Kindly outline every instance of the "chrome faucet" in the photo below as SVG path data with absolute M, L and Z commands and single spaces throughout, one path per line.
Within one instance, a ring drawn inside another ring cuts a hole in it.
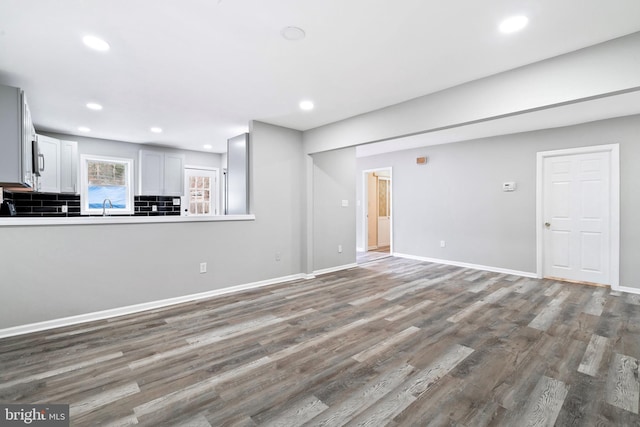
M 104 199 L 102 208 L 103 206 L 102 216 L 107 216 L 106 209 L 106 205 L 108 201 L 109 208 L 111 209 L 113 208 L 111 200 L 107 198 L 108 199 Z

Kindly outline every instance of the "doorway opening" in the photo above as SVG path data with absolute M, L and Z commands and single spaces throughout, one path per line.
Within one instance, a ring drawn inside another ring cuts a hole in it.
M 392 171 L 389 167 L 373 170 L 363 171 L 363 230 L 362 237 L 364 241 L 362 245 L 357 245 L 364 250 L 357 253 L 357 263 L 363 263 L 390 256 L 392 252 L 392 183 Z

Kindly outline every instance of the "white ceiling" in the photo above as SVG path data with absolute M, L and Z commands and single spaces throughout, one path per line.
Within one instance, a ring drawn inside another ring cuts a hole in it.
M 142 143 L 152 143 L 204 151 L 203 144 L 212 144 L 214 153 L 226 150 L 226 139 L 246 131 L 249 120 L 260 120 L 302 131 L 638 31 L 640 31 L 640 0 L 509 0 L 440 2 L 417 0 L 0 0 L 0 83 L 22 87 L 27 92 L 37 130 L 79 135 L 78 126 L 92 128 L 86 136 Z M 523 32 L 506 36 L 497 31 L 499 20 L 514 14 L 526 14 L 531 22 Z M 105 54 L 87 49 L 81 40 L 84 35 L 99 35 L 112 46 Z M 304 28 L 307 38 L 292 43 L 279 34 L 286 25 Z M 313 99 L 317 108 L 304 113 L 297 106 L 302 99 Z M 99 102 L 105 108 L 98 112 L 86 109 L 86 102 Z M 152 125 L 165 129 L 161 135 L 148 132 Z

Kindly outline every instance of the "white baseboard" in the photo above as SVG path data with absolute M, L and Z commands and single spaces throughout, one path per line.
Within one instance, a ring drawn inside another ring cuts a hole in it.
M 345 265 L 328 268 L 314 271 L 313 274 L 315 276 L 334 272 L 348 269 L 352 268 L 357 267 L 357 266 L 356 262 L 352 264 L 347 264 Z
M 365 249 L 362 247 L 356 247 L 356 252 L 365 252 Z
M 539 278 L 536 273 L 514 270 L 482 265 L 446 260 L 398 253 L 393 253 L 393 256 L 403 258 L 421 261 L 455 266 L 473 269 L 493 272 L 514 275 L 531 278 Z
M 308 275 L 302 274 L 297 274 L 288 276 L 218 289 L 201 293 L 188 295 L 133 305 L 100 311 L 35 323 L 0 329 L 0 338 L 21 335 L 56 328 L 93 321 L 106 319 L 115 317 L 169 306 L 186 302 L 204 299 L 212 297 L 266 286 L 291 281 L 308 278 Z
M 640 294 L 640 289 L 636 288 L 622 286 L 618 286 L 618 287 L 614 289 L 612 287 L 612 290 L 624 292 L 634 294 Z

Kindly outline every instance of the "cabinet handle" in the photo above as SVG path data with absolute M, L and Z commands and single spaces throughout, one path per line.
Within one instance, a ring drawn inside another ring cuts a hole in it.
M 45 170 L 45 158 L 43 154 L 38 154 L 38 157 L 42 159 L 42 165 L 39 169 L 41 172 Z

